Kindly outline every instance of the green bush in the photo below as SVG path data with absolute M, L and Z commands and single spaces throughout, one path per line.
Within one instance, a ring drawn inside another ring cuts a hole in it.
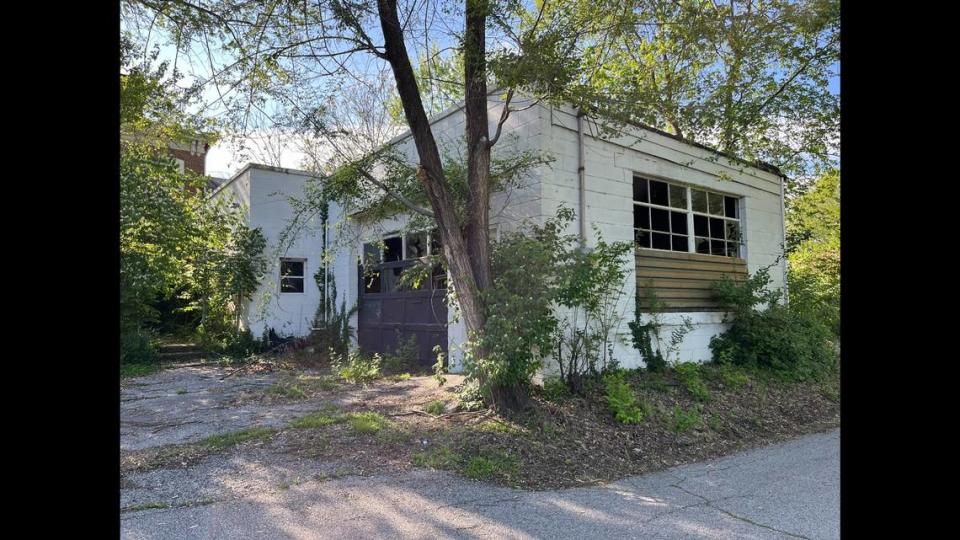
M 693 397 L 698 401 L 704 402 L 709 400 L 710 396 L 709 391 L 701 376 L 699 364 L 691 362 L 678 364 L 674 368 L 675 372 L 682 383 Z
M 682 433 L 687 431 L 698 424 L 701 420 L 700 409 L 700 405 L 688 411 L 683 410 L 680 406 L 675 406 L 673 412 L 673 428 L 675 432 Z
M 142 330 L 131 329 L 121 332 L 120 341 L 120 362 L 122 365 L 155 363 L 158 360 L 159 350 L 156 342 L 153 336 Z
M 419 349 L 415 335 L 410 335 L 405 339 L 400 339 L 397 346 L 392 353 L 384 354 L 382 358 L 382 368 L 384 373 L 391 374 L 407 373 L 420 371 L 419 358 Z
M 835 366 L 835 355 L 830 341 L 831 332 L 824 322 L 806 310 L 794 309 L 781 303 L 782 292 L 767 288 L 770 282 L 769 269 L 763 268 L 740 284 L 725 278 L 715 284 L 716 298 L 730 313 L 725 319 L 731 326 L 725 333 L 712 337 L 710 346 L 715 362 L 769 369 L 789 378 L 800 379 L 818 378 Z
M 351 351 L 345 359 L 341 355 L 331 352 L 331 366 L 334 372 L 341 378 L 349 382 L 358 383 L 366 383 L 381 377 L 381 356 L 376 353 L 372 356 L 367 356 L 362 354 L 358 351 Z
M 622 372 L 608 374 L 604 377 L 605 397 L 609 407 L 618 421 L 625 424 L 638 424 L 642 422 L 644 417 L 643 410 L 635 394 L 630 386 L 626 381 Z
M 558 377 L 549 377 L 544 379 L 543 384 L 543 394 L 546 399 L 550 401 L 557 401 L 570 395 L 569 387 L 565 381 Z

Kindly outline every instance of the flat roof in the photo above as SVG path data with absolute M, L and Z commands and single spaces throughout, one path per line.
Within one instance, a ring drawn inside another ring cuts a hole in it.
M 279 167 L 258 163 L 250 162 L 233 175 L 227 180 L 222 183 L 211 193 L 209 197 L 213 197 L 220 191 L 225 188 L 250 169 L 255 169 L 309 177 L 316 178 L 321 178 L 324 176 L 297 169 Z

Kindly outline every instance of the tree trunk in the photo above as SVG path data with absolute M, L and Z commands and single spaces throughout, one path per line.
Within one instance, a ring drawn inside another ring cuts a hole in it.
M 487 107 L 485 32 L 485 21 L 489 8 L 488 0 L 466 0 L 464 45 L 466 142 L 468 150 L 467 167 L 468 199 L 467 203 L 468 221 L 466 227 L 466 240 L 471 256 L 472 269 L 479 289 L 484 290 L 492 286 L 489 237 L 490 162 L 489 129 Z
M 489 257 L 483 257 L 483 253 L 477 254 L 470 253 L 457 219 L 454 200 L 445 177 L 438 148 L 427 117 L 403 39 L 402 29 L 397 14 L 395 0 L 378 0 L 378 10 L 384 37 L 386 56 L 394 74 L 398 92 L 420 161 L 420 166 L 417 177 L 424 186 L 433 211 L 442 242 L 445 257 L 449 266 L 457 297 L 469 334 L 478 334 L 482 332 L 485 322 L 485 314 L 479 293 L 481 289 L 474 274 L 472 259 L 485 258 L 483 263 L 489 268 Z

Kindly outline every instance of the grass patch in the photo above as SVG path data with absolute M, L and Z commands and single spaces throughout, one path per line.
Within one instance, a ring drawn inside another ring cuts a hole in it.
M 742 387 L 749 383 L 750 378 L 746 372 L 740 368 L 731 364 L 724 364 L 719 367 L 718 371 L 721 382 L 727 387 L 733 389 L 737 389 Z
M 446 402 L 442 400 L 434 400 L 429 403 L 424 407 L 424 411 L 429 414 L 434 415 L 439 415 L 443 413 L 446 408 Z
M 159 364 L 120 364 L 120 373 L 121 379 L 125 379 L 135 377 L 140 377 L 152 374 L 161 370 Z
M 269 395 L 294 400 L 300 400 L 307 399 L 318 392 L 334 390 L 338 385 L 333 376 L 319 376 L 302 375 L 294 377 L 285 377 L 279 380 L 265 391 Z
M 510 424 L 498 419 L 481 422 L 477 427 L 480 431 L 505 433 L 512 434 L 520 434 L 522 430 Z
M 412 463 L 418 467 L 422 467 L 438 469 L 452 469 L 456 468 L 460 460 L 460 456 L 449 447 L 450 446 L 436 446 L 423 451 L 414 453 L 411 458 Z
M 469 478 L 477 480 L 484 480 L 489 479 L 495 476 L 508 477 L 515 474 L 519 470 L 519 465 L 516 458 L 503 454 L 497 453 L 486 456 L 477 456 L 472 458 L 467 461 L 462 470 L 463 474 Z
M 183 395 L 188 393 L 187 390 L 183 389 L 180 389 L 176 391 L 177 396 L 178 395 Z
M 349 424 L 354 431 L 360 433 L 376 433 L 387 426 L 388 422 L 386 418 L 378 413 L 370 411 L 361 413 L 349 413 L 346 418 Z
M 413 376 L 409 373 L 400 373 L 402 374 L 388 375 L 385 379 L 392 382 L 400 382 L 408 380 Z
M 276 429 L 264 427 L 253 427 L 247 429 L 235 432 L 210 436 L 200 441 L 200 444 L 214 450 L 221 450 L 232 447 L 241 443 L 253 440 L 263 440 L 268 439 L 276 433 Z
M 570 396 L 570 392 L 566 383 L 560 377 L 548 377 L 543 382 L 543 395 L 548 401 L 555 402 L 559 401 Z
M 296 429 L 315 429 L 342 422 L 346 419 L 340 415 L 330 414 L 318 411 L 295 419 L 289 425 Z
M 673 412 L 673 423 L 672 428 L 677 433 L 683 433 L 689 430 L 698 424 L 701 419 L 699 407 L 690 409 L 689 411 L 684 411 L 680 406 L 675 406 Z

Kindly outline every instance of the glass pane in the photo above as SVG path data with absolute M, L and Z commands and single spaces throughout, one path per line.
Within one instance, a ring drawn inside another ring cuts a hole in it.
M 304 261 L 280 261 L 280 276 L 297 276 L 302 277 L 304 274 Z
M 650 229 L 650 211 L 649 207 L 636 205 L 634 207 L 634 228 Z
M 634 233 L 635 243 L 637 247 L 646 248 L 650 248 L 650 233 L 647 231 L 643 231 L 635 230 Z
M 395 267 L 396 268 L 385 269 L 382 274 L 383 283 L 382 286 L 382 292 L 386 293 L 395 292 L 401 290 L 399 281 L 402 274 L 403 268 Z
M 670 212 L 671 222 L 672 228 L 672 232 L 686 235 L 688 231 L 687 230 L 687 214 L 679 212 Z
M 709 240 L 706 238 L 697 237 L 695 240 L 695 252 L 703 254 L 710 254 L 710 247 Z
M 724 239 L 724 229 L 725 227 L 723 219 L 715 218 L 709 218 L 710 226 L 710 237 L 716 239 Z
M 384 250 L 384 262 L 392 262 L 401 260 L 402 252 L 402 241 L 400 237 L 392 237 L 384 240 L 385 247 Z
M 726 240 L 733 241 L 739 243 L 741 240 L 739 223 L 734 221 L 726 221 Z
M 727 255 L 730 257 L 739 257 L 739 244 L 734 242 L 727 242 Z
M 724 199 L 725 203 L 725 213 L 726 217 L 737 218 L 738 216 L 738 200 L 733 197 L 726 196 Z
M 304 285 L 304 278 L 292 278 L 286 277 L 281 279 L 281 292 L 286 293 L 302 293 Z
M 369 266 L 379 264 L 380 260 L 380 249 L 378 245 L 373 243 L 364 244 L 363 264 L 364 264 Z
M 673 251 L 688 252 L 688 239 L 686 236 L 676 235 L 672 235 L 672 247 Z
M 726 244 L 723 240 L 719 240 L 711 239 L 710 243 L 711 247 L 711 255 L 726 255 Z
M 650 180 L 649 183 L 649 188 L 650 202 L 657 205 L 668 206 L 669 202 L 668 189 L 667 183 Z
M 708 219 L 706 216 L 694 215 L 694 231 L 697 236 L 709 236 Z
M 671 244 L 670 235 L 661 233 L 653 233 L 652 243 L 652 247 L 656 249 L 671 250 Z
M 640 202 L 649 202 L 648 193 L 647 180 L 639 177 L 633 177 L 633 200 Z
M 406 259 L 414 259 L 427 256 L 427 242 L 426 233 L 417 233 L 407 237 L 406 250 Z
M 669 211 L 655 208 L 651 208 L 651 214 L 652 230 L 658 231 L 669 232 Z
M 691 189 L 691 202 L 693 211 L 698 212 L 707 213 L 708 208 L 706 191 Z
M 713 193 L 709 193 L 709 213 L 715 215 L 724 215 L 724 197 L 721 195 Z
M 670 207 L 686 209 L 686 188 L 681 186 L 670 185 L 669 189 L 670 199 Z
M 430 250 L 432 255 L 437 255 L 442 253 L 442 249 L 441 245 L 440 234 L 438 230 L 433 230 L 430 234 Z

